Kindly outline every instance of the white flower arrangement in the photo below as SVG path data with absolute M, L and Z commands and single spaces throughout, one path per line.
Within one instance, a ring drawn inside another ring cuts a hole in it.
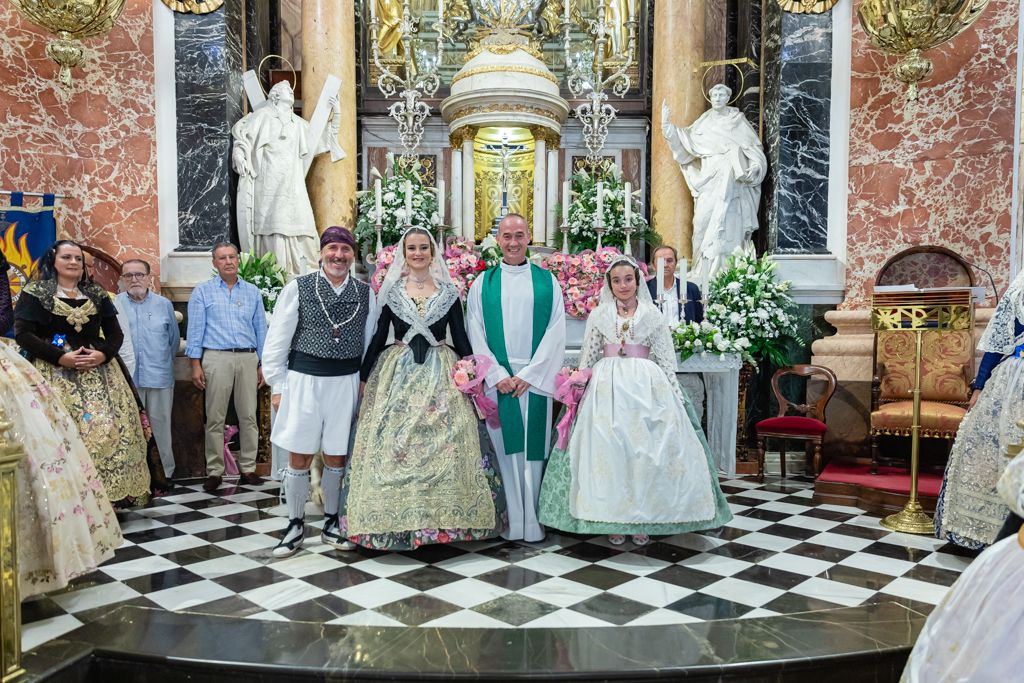
M 673 342 L 676 350 L 683 361 L 694 355 L 714 354 L 722 358 L 727 354 L 739 354 L 746 357 L 751 342 L 745 337 L 733 338 L 728 337 L 716 326 L 705 320 L 700 323 L 692 322 L 688 323 L 682 322 L 676 325 L 672 331 Z
M 795 306 L 789 294 L 792 282 L 776 280 L 776 266 L 766 254 L 759 259 L 753 249 L 745 250 L 737 248 L 724 266 L 708 284 L 708 303 L 705 309 L 707 322 L 720 329 L 725 338 L 736 340 L 745 339 L 749 345 L 743 352 L 745 360 L 754 363 L 763 359 L 778 368 L 789 363 L 785 351 L 785 342 L 797 334 L 794 317 Z
M 269 252 L 260 257 L 255 256 L 253 252 L 240 253 L 238 276 L 256 287 L 260 292 L 263 302 L 265 311 L 269 313 L 273 311 L 277 299 L 281 290 L 285 286 L 286 276 L 284 270 L 277 262 L 274 252 Z
M 407 223 L 430 230 L 440 223 L 438 211 L 439 199 L 436 188 L 424 186 L 420 173 L 420 164 L 416 161 L 409 165 L 400 157 L 393 160 L 392 167 L 394 171 L 392 176 L 385 178 L 376 167 L 370 171 L 372 179 L 380 179 L 382 184 L 382 245 L 389 246 L 398 242 L 406 228 Z M 376 221 L 375 194 L 371 184 L 371 189 L 357 192 L 358 217 L 355 230 L 355 236 L 358 243 L 373 250 L 376 242 Z M 408 179 L 412 190 L 412 217 L 406 216 L 405 184 Z
M 597 235 L 593 228 L 597 202 L 596 198 L 598 181 L 602 181 L 602 213 L 605 230 L 602 240 L 602 246 L 624 247 L 625 235 L 622 230 L 625 218 L 625 186 L 619 169 L 609 161 L 604 161 L 591 174 L 583 170 L 572 176 L 573 200 L 570 205 L 568 214 L 569 238 L 573 252 L 596 248 Z M 632 237 L 634 242 L 655 241 L 655 236 L 643 214 L 638 190 L 633 190 L 631 202 L 631 224 L 635 230 Z

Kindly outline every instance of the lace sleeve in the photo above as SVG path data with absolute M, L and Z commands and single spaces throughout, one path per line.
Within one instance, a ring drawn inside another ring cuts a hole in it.
M 579 368 L 592 368 L 603 356 L 603 336 L 594 323 L 594 316 L 588 319 L 582 344 L 579 357 Z
M 675 384 L 677 367 L 677 358 L 670 331 L 666 325 L 656 325 L 650 336 L 649 341 L 651 352 L 650 359 L 658 365 Z

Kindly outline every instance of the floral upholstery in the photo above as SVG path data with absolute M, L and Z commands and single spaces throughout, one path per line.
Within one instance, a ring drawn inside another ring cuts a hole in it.
M 961 421 L 966 413 L 966 409 L 962 407 L 933 401 L 922 401 L 920 419 L 922 436 L 948 438 L 955 436 Z M 913 401 L 900 401 L 883 404 L 876 410 L 871 413 L 871 432 L 874 436 L 880 434 L 910 436 L 913 419 Z
M 928 330 L 923 333 L 921 372 L 921 397 L 925 401 L 965 402 L 969 399 L 968 381 L 973 374 L 974 345 L 971 330 L 946 331 Z M 910 401 L 914 384 L 914 355 L 915 341 L 913 332 L 899 330 L 878 333 L 877 340 L 876 360 L 881 376 L 880 401 Z

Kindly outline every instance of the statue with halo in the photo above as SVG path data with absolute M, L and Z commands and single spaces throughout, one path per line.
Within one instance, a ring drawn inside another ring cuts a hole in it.
M 294 97 L 291 85 L 285 80 L 272 86 L 265 103 L 261 103 L 233 126 L 232 166 L 239 175 L 237 198 L 239 240 L 243 251 L 253 250 L 259 256 L 272 251 L 290 279 L 317 268 L 319 256 L 318 234 L 305 180 L 312 156 L 329 151 L 334 162 L 346 157 L 337 140 L 341 118 L 336 94 L 328 99 L 329 119 L 316 140 L 310 140 L 310 123 L 293 113 Z
M 727 85 L 717 84 L 709 90 L 710 108 L 688 127 L 676 127 L 669 122 L 670 112 L 666 103 L 662 104 L 662 131 L 694 199 L 692 246 L 694 279 L 706 283 L 724 263 L 726 257 L 738 247 L 749 247 L 752 233 L 758 228 L 757 215 L 760 198 L 760 186 L 767 169 L 767 161 L 757 133 L 739 109 L 727 105 L 733 92 Z

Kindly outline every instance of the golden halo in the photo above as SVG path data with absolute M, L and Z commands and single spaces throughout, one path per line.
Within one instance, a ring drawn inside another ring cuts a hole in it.
M 728 105 L 734 104 L 740 97 L 744 91 L 745 87 L 745 76 L 740 64 L 732 63 L 724 66 L 731 66 L 736 69 L 739 76 L 739 86 L 733 96 L 728 103 Z M 723 66 L 720 64 L 712 64 L 706 66 L 701 78 L 701 90 L 703 98 L 710 104 L 710 98 L 708 94 L 708 88 L 704 85 L 710 71 L 717 66 Z
M 297 85 L 297 73 L 292 63 L 282 55 L 276 54 L 268 54 L 260 61 L 256 70 L 257 76 L 259 75 L 265 62 L 269 59 L 276 57 L 280 59 L 288 65 L 292 73 L 292 80 L 291 85 L 293 93 Z M 262 81 L 257 78 L 264 96 L 268 95 L 268 91 L 263 87 Z

